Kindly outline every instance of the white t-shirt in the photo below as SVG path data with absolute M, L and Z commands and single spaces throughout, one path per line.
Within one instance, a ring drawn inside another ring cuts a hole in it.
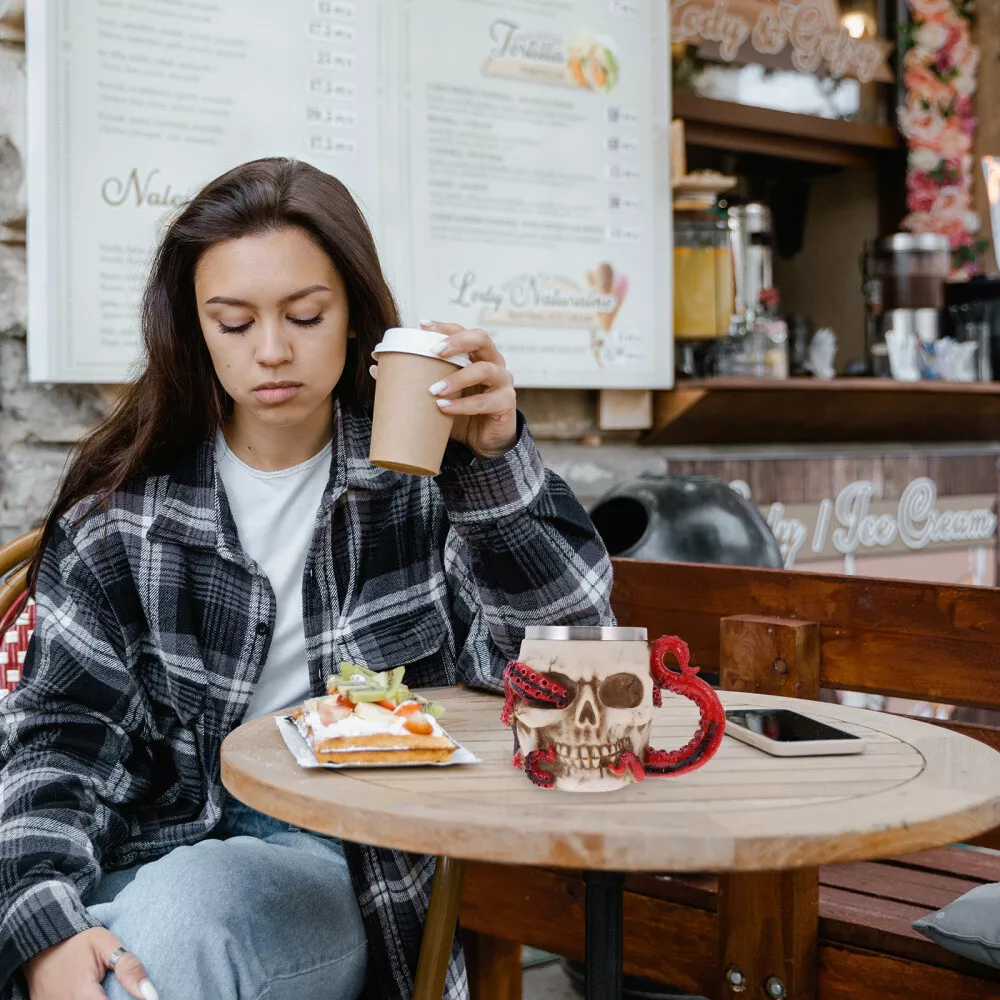
M 245 464 L 230 451 L 221 432 L 217 437 L 216 450 L 218 468 L 243 550 L 268 577 L 276 599 L 276 621 L 268 656 L 245 716 L 247 720 L 300 702 L 308 696 L 310 687 L 303 620 L 302 590 L 305 567 L 315 531 L 317 513 L 329 478 L 332 444 L 302 464 L 275 472 L 260 471 Z

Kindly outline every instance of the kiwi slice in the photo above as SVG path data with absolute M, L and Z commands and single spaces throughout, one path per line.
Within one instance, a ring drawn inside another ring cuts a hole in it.
M 397 667 L 385 675 L 387 683 L 387 694 L 390 696 L 394 695 L 400 687 L 405 673 L 405 667 Z
M 339 665 L 341 676 L 346 680 L 350 681 L 356 674 L 366 678 L 374 680 L 378 677 L 377 673 L 364 666 L 343 661 Z
M 437 717 L 445 711 L 442 707 L 436 705 L 426 708 L 430 703 L 423 698 L 411 692 L 403 682 L 406 667 L 400 666 L 388 671 L 374 671 L 366 667 L 344 661 L 339 664 L 340 673 L 331 675 L 327 679 L 327 689 L 330 694 L 338 694 L 349 699 L 355 704 L 385 701 L 398 705 L 415 698 L 420 702 L 425 711 Z
M 367 688 L 351 689 L 344 692 L 346 697 L 355 704 L 364 703 L 373 703 L 385 700 L 385 691 L 382 687 L 374 688 Z
M 428 700 L 418 694 L 413 695 L 420 705 L 422 711 L 426 714 L 436 719 L 440 718 L 445 714 L 446 710 L 443 706 Z

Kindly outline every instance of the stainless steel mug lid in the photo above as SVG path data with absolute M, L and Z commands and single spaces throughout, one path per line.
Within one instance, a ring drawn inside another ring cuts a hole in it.
M 646 628 L 577 626 L 532 626 L 525 629 L 525 640 L 598 641 L 647 641 L 647 632 Z

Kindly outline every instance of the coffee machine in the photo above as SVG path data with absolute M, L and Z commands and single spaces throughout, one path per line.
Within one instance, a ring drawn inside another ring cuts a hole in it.
M 868 240 L 861 264 L 866 316 L 866 351 L 870 373 L 878 377 L 893 377 L 886 334 L 895 342 L 912 341 L 916 352 L 933 353 L 934 345 L 941 335 L 946 283 L 950 270 L 950 245 L 947 237 L 939 234 L 896 233 Z

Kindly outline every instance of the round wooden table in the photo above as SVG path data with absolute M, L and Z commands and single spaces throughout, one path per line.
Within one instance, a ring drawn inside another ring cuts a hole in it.
M 414 998 L 440 997 L 457 914 L 462 859 L 582 869 L 588 872 L 587 903 L 588 996 L 608 1000 L 621 991 L 621 915 L 623 871 L 754 873 L 886 857 L 961 841 L 1000 825 L 1000 754 L 973 739 L 915 720 L 830 704 L 737 693 L 719 693 L 726 707 L 785 707 L 835 723 L 869 741 L 863 755 L 778 758 L 727 737 L 715 758 L 699 770 L 676 778 L 652 778 L 613 793 L 575 794 L 539 789 L 511 765 L 512 735 L 499 722 L 500 698 L 453 687 L 425 693 L 447 707 L 447 732 L 482 759 L 482 764 L 456 767 L 329 771 L 300 769 L 285 746 L 271 717 L 258 718 L 231 733 L 222 747 L 222 780 L 234 797 L 271 816 L 311 831 L 373 845 L 440 857 Z M 653 727 L 652 745 L 667 749 L 686 743 L 698 720 L 692 702 L 666 695 Z

